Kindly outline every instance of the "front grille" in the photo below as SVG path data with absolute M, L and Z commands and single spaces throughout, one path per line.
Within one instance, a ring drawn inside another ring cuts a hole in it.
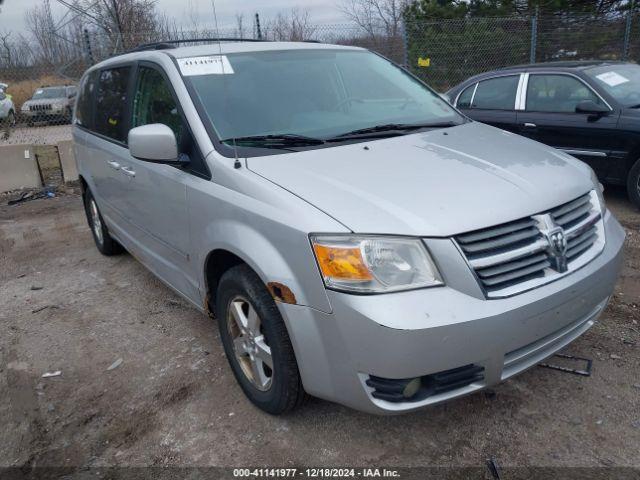
M 35 105 L 29 105 L 30 112 L 31 111 L 45 111 L 52 110 L 52 105 L 50 104 L 39 104 Z
M 477 277 L 487 296 L 491 298 L 509 296 L 542 285 L 582 266 L 596 256 L 604 247 L 604 229 L 598 201 L 595 190 L 574 200 L 540 214 L 495 226 L 459 235 L 454 238 Z M 566 240 L 566 247 L 561 243 Z M 554 239 L 554 234 L 560 235 Z
M 366 380 L 366 385 L 373 389 L 371 395 L 375 398 L 391 402 L 414 402 L 423 400 L 429 397 L 466 387 L 472 383 L 484 380 L 484 367 L 472 364 L 460 367 L 420 377 L 420 386 L 414 394 L 409 397 L 403 396 L 403 392 L 408 383 L 415 379 L 386 379 L 381 377 L 371 376 Z

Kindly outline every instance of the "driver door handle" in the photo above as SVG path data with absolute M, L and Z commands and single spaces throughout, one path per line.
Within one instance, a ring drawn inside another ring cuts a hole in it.
M 107 161 L 108 165 L 112 168 L 116 170 L 119 170 L 121 166 L 120 165 L 118 162 L 112 161 Z
M 121 172 L 128 176 L 133 177 L 135 177 L 136 173 L 137 172 L 133 171 L 130 167 L 121 167 Z
M 525 122 L 523 126 L 527 128 L 537 128 L 537 126 L 536 124 L 527 122 L 526 124 Z

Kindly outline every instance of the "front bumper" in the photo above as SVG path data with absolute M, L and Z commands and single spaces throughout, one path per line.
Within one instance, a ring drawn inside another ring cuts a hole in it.
M 372 413 L 389 414 L 409 411 L 464 395 L 495 384 L 534 365 L 563 347 L 590 328 L 605 307 L 614 287 L 621 265 L 624 230 L 608 211 L 605 217 L 606 244 L 604 250 L 589 264 L 567 276 L 538 288 L 509 298 L 486 300 L 471 289 L 468 279 L 460 279 L 462 272 L 458 267 L 444 268 L 445 281 L 453 272 L 458 278 L 442 287 L 390 294 L 366 296 L 327 291 L 333 312 L 329 314 L 304 306 L 279 303 L 293 344 L 305 389 L 312 395 Z M 415 401 L 396 403 L 373 397 L 366 381 L 370 375 L 390 379 L 412 378 L 453 369 L 470 364 L 484 366 L 484 378 L 460 388 Z
M 59 109 L 43 110 L 21 110 L 21 115 L 26 118 L 33 119 L 41 119 L 59 117 L 64 117 L 67 113 L 67 109 L 63 107 Z

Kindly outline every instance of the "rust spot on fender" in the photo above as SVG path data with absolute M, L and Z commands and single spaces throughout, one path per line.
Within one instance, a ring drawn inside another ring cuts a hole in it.
M 295 296 L 289 287 L 281 283 L 277 282 L 270 282 L 266 285 L 273 298 L 277 301 L 290 304 L 297 304 Z

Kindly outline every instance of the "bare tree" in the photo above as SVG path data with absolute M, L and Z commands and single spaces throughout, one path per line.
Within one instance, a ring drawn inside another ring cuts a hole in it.
M 265 28 L 266 36 L 271 39 L 281 41 L 301 41 L 310 39 L 314 36 L 316 29 L 313 25 L 308 10 L 296 7 L 285 13 L 280 13 L 273 19 L 267 22 Z
M 394 37 L 399 36 L 404 12 L 410 2 L 407 0 L 343 0 L 341 5 L 338 8 L 347 18 L 355 23 L 366 32 L 369 36 L 374 37 L 379 36 L 383 34 L 388 37 Z

